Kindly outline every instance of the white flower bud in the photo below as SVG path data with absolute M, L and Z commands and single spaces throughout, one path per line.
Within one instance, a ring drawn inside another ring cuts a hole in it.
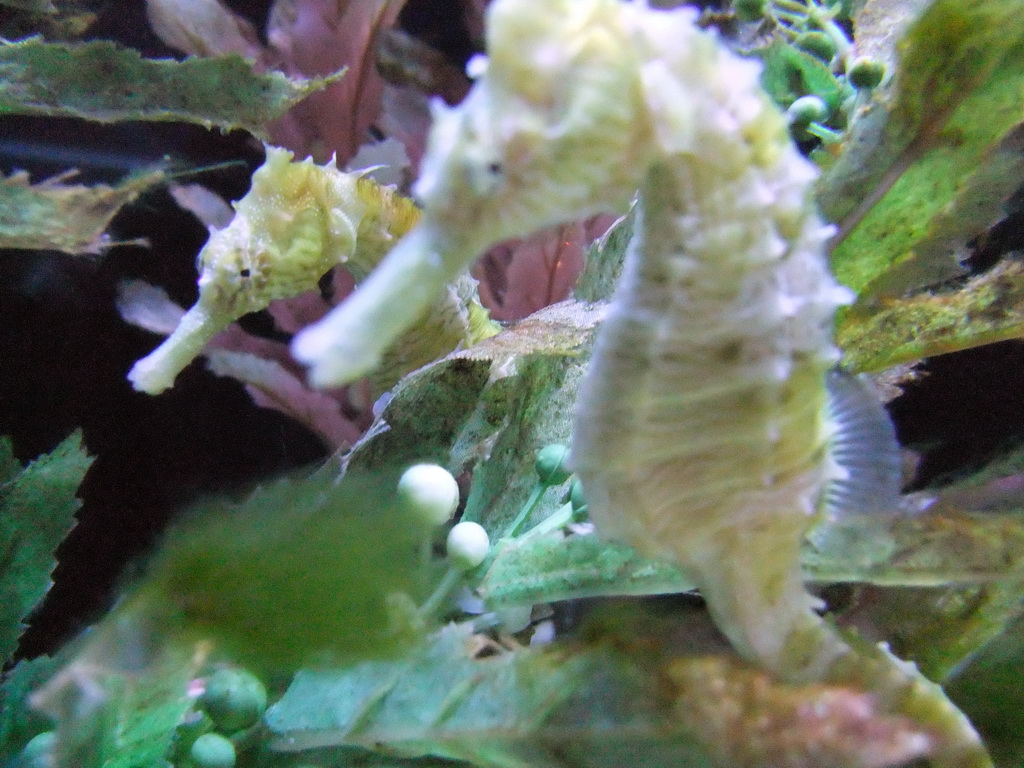
M 454 477 L 443 467 L 433 464 L 420 464 L 409 467 L 402 475 L 398 484 L 398 500 L 403 508 L 414 513 L 422 521 L 434 526 L 448 522 L 458 505 L 459 499 L 459 489 Z
M 455 566 L 463 570 L 469 570 L 481 564 L 487 556 L 490 546 L 489 537 L 485 529 L 477 523 L 465 521 L 459 523 L 452 528 L 447 538 L 447 553 L 450 560 Z

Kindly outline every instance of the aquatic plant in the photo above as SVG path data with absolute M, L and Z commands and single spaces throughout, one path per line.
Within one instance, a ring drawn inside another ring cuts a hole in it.
M 870 382 L 855 373 L 1020 333 L 1013 260 L 962 283 L 912 292 L 950 274 L 949 252 L 986 226 L 1020 182 L 1021 44 L 1009 0 L 931 2 L 905 29 L 897 58 L 872 45 L 870 14 L 808 0 L 738 3 L 719 15 L 606 0 L 496 0 L 487 11 L 486 54 L 470 62 L 475 84 L 457 107 L 438 106 L 413 202 L 355 172 L 313 163 L 271 146 L 230 223 L 212 231 L 199 263 L 197 318 L 132 369 L 132 382 L 157 396 L 197 354 L 219 359 L 213 334 L 248 312 L 318 284 L 329 268 L 343 265 L 360 286 L 328 315 L 295 335 L 294 356 L 313 365 L 307 382 L 297 369 L 289 414 L 313 402 L 313 388 L 368 377 L 374 422 L 342 455 L 238 498 L 200 502 L 177 523 L 110 616 L 54 658 L 17 662 L 0 685 L 0 757 L 13 763 L 99 766 L 376 764 L 573 765 L 900 766 L 916 760 L 951 767 L 1017 764 L 1022 754 L 1014 666 L 1022 655 L 1017 610 L 1024 538 L 1012 482 L 1019 472 L 1016 455 L 930 498 L 899 495 L 900 455 Z M 10 656 L 23 618 L 47 588 L 54 546 L 67 529 L 88 460 L 74 440 L 24 469 L 3 443 L 3 579 L 14 599 L 0 626 Z M 626 214 L 591 248 L 575 300 L 548 307 L 497 334 L 478 303 L 466 267 L 496 241 L 608 212 Z M 820 584 L 859 583 L 868 595 L 849 611 L 806 590 L 804 576 Z M 28 57 L 121 56 L 118 50 L 42 43 L 8 50 Z M 167 301 L 151 294 L 121 310 L 144 326 Z M 682 594 L 669 605 L 631 599 L 580 604 L 575 599 Z M 116 78 L 153 76 L 128 51 Z M 49 202 L 57 189 L 17 182 L 13 191 Z M 46 230 L 25 235 L 23 220 L 8 243 L 46 243 Z M 307 88 L 249 71 L 266 88 Z M 233 28 L 230 13 L 212 1 L 200 5 Z M 237 74 L 239 58 L 203 60 Z M 134 116 L 165 117 L 149 104 Z

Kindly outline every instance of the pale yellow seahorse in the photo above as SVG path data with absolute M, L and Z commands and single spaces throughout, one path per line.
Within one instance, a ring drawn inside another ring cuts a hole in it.
M 829 484 L 848 471 L 829 455 L 834 423 L 826 414 L 826 378 L 839 357 L 829 338 L 834 310 L 851 297 L 828 273 L 824 245 L 830 231 L 817 216 L 810 193 L 816 170 L 793 148 L 784 120 L 759 87 L 757 64 L 738 58 L 696 25 L 692 10 L 662 11 L 616 0 L 495 0 L 488 10 L 487 61 L 468 99 L 454 109 L 438 107 L 418 193 L 425 216 L 350 300 L 296 339 L 296 356 L 313 364 L 313 379 L 325 385 L 364 374 L 442 285 L 492 242 L 555 222 L 624 207 L 639 187 L 639 216 L 621 287 L 600 335 L 578 408 L 571 452 L 598 531 L 679 566 L 699 585 L 715 620 L 741 655 L 785 679 L 855 685 L 873 692 L 886 710 L 904 713 L 933 735 L 927 749 L 936 765 L 977 768 L 991 763 L 974 729 L 938 688 L 882 649 L 845 637 L 815 613 L 816 601 L 803 589 L 798 548 Z
M 271 301 L 314 290 L 321 277 L 334 266 L 344 265 L 358 281 L 364 278 L 398 239 L 414 226 L 421 215 L 411 201 L 359 174 L 339 171 L 332 163 L 317 165 L 310 159 L 298 163 L 287 150 L 267 146 L 265 163 L 254 172 L 250 192 L 235 204 L 236 214 L 227 228 L 213 230 L 199 257 L 199 296 L 195 305 L 184 315 L 174 332 L 153 352 L 136 363 L 127 376 L 137 389 L 154 395 L 172 386 L 177 374 L 197 356 L 214 335 L 245 314 L 266 308 Z M 400 376 L 455 349 L 460 344 L 470 344 L 498 331 L 477 301 L 476 284 L 467 274 L 456 274 L 429 307 L 422 307 L 418 317 L 422 322 L 386 350 L 384 364 L 374 371 L 372 385 L 378 393 L 391 387 Z

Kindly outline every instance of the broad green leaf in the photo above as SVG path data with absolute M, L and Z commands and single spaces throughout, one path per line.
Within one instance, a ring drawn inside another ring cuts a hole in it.
M 165 179 L 163 171 L 155 170 L 130 177 L 116 186 L 64 184 L 65 176 L 30 185 L 27 173 L 16 173 L 6 178 L 0 177 L 0 248 L 33 249 L 53 249 L 71 253 L 98 253 L 106 244 L 103 233 L 110 221 L 123 206 L 131 202 L 147 189 Z
M 573 302 L 564 302 L 540 311 L 517 324 L 512 334 L 495 337 L 492 347 L 474 348 L 469 353 L 489 355 L 502 371 L 484 392 L 478 413 L 481 422 L 499 426 L 489 435 L 473 434 L 474 441 L 486 441 L 487 455 L 474 469 L 473 482 L 464 513 L 464 519 L 480 522 L 494 537 L 501 534 L 518 515 L 538 482 L 534 466 L 537 451 L 551 443 L 569 444 L 577 392 L 589 357 L 589 349 L 605 309 L 604 305 L 586 306 Z M 564 501 L 554 489 L 547 492 L 526 522 L 527 526 L 537 523 L 558 508 Z
M 31 708 L 28 700 L 32 691 L 54 673 L 57 663 L 51 658 L 41 657 L 30 661 L 20 661 L 5 674 L 0 685 L 0 765 L 7 765 L 11 757 L 21 750 L 32 737 L 51 727 L 50 718 Z
M 242 128 L 266 139 L 264 126 L 309 94 L 337 77 L 293 80 L 280 73 L 257 73 L 249 62 L 237 55 L 204 59 L 190 58 L 183 61 L 143 59 L 136 51 L 103 41 L 75 44 L 46 43 L 35 37 L 24 41 L 0 45 L 0 114 L 40 115 L 74 117 L 100 121 L 135 120 L 189 121 L 225 129 Z
M 762 86 L 776 104 L 785 108 L 798 98 L 810 94 L 820 97 L 833 113 L 839 108 L 844 94 L 836 78 L 828 67 L 817 58 L 781 40 L 776 40 L 770 45 L 755 52 L 764 62 L 761 78 Z
M 585 267 L 577 282 L 573 298 L 585 302 L 609 301 L 612 296 L 621 273 L 627 247 L 633 235 L 636 212 L 635 206 L 629 213 L 612 224 L 603 236 L 593 243 L 587 251 Z
M 836 341 L 844 351 L 844 364 L 853 371 L 879 371 L 898 364 L 996 342 L 1024 337 L 1024 267 L 1018 261 L 1006 260 L 994 268 L 955 290 L 922 293 L 907 298 L 882 301 L 876 308 L 856 307 L 844 315 L 836 331 Z
M 1020 139 L 1013 131 L 1024 119 L 1024 103 L 1019 96 L 1024 84 L 1024 28 L 1018 23 L 1019 5 L 1015 0 L 983 0 L 966 4 L 957 0 L 937 0 L 912 24 L 899 46 L 900 62 L 895 84 L 857 119 L 840 158 L 821 181 L 818 198 L 827 216 L 840 224 L 832 265 L 839 280 L 858 292 L 862 304 L 877 296 L 895 296 L 957 273 L 956 250 L 998 218 L 1001 204 L 1024 178 L 1024 168 L 1016 154 Z
M 959 583 L 980 584 L 1024 580 L 1024 517 L 1019 513 L 967 513 L 949 510 L 930 514 L 861 515 L 823 523 L 813 531 L 803 550 L 803 567 L 808 579 L 822 583 L 848 582 L 888 586 L 932 587 Z M 625 545 L 604 541 L 593 535 L 560 536 L 556 534 L 501 542 L 490 565 L 479 577 L 479 591 L 489 606 L 495 608 L 588 597 L 681 593 L 694 588 L 685 576 L 667 564 L 643 558 Z
M 45 595 L 51 584 L 50 575 L 55 565 L 54 552 L 74 524 L 74 514 L 81 504 L 74 495 L 92 461 L 81 446 L 81 433 L 75 433 L 64 441 L 52 452 L 35 460 L 16 475 L 0 480 L 0 659 L 6 661 L 15 650 L 23 628 L 22 622 Z M 9 472 L 14 465 L 10 441 L 0 437 L 0 471 Z
M 915 663 L 924 675 L 933 680 L 943 681 L 977 650 L 1001 632 L 1007 620 L 1018 612 L 1021 593 L 1021 575 L 1019 571 L 1013 579 L 984 584 L 957 584 L 939 587 L 874 589 L 860 595 L 856 605 L 857 620 L 885 638 L 893 652 L 902 659 Z
M 330 466 L 308 477 L 282 480 L 257 490 L 239 504 L 224 500 L 198 506 L 192 520 L 171 533 L 136 593 L 107 621 L 135 623 L 187 641 L 210 641 L 256 671 L 289 671 L 324 658 L 345 661 L 396 655 L 418 639 L 426 621 L 415 609 L 433 590 L 438 575 L 423 555 L 432 533 L 431 524 L 400 507 L 396 499 L 397 473 L 384 467 L 372 475 L 349 474 L 340 482 Z
M 953 674 L 947 685 L 948 694 L 965 712 L 983 735 L 998 766 L 1019 766 L 1024 759 L 1024 715 L 1021 704 L 1024 699 L 1024 676 L 1020 673 L 1024 665 L 1024 620 L 1019 614 L 1006 627 L 1003 632 L 988 643 Z
M 822 764 L 838 766 L 892 766 L 923 753 L 921 733 L 902 717 L 882 713 L 871 697 L 850 688 L 782 685 L 724 653 L 702 614 L 677 614 L 671 619 L 617 612 L 604 619 L 605 627 L 592 627 L 588 636 L 605 638 L 592 643 L 563 639 L 544 647 L 524 648 L 476 659 L 467 627 L 449 626 L 415 654 L 395 663 L 365 663 L 347 670 L 301 671 L 283 698 L 265 716 L 277 750 L 301 751 L 317 748 L 367 746 L 406 756 L 432 755 L 467 760 L 483 768 L 540 768 L 552 765 L 595 768 L 665 766 L 786 766 L 812 749 Z

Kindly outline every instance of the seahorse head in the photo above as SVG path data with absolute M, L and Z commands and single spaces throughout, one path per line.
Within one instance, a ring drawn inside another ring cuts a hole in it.
M 475 62 L 481 74 L 468 97 L 456 108 L 435 105 L 434 126 L 416 194 L 424 203 L 427 216 L 435 216 L 449 229 L 465 228 L 484 245 L 558 221 L 625 206 L 643 176 L 649 127 L 644 115 L 636 47 L 628 44 L 631 33 L 618 0 L 506 0 L 490 6 L 487 41 L 488 59 Z
M 363 206 L 357 194 L 357 175 L 339 172 L 333 165 L 319 166 L 310 159 L 294 163 L 292 152 L 268 146 L 266 162 L 254 173 L 250 192 L 236 204 L 236 215 L 226 228 L 214 231 L 198 258 L 200 300 L 240 313 L 262 309 L 272 300 L 307 290 L 334 264 L 346 260 L 354 249 L 357 229 Z

